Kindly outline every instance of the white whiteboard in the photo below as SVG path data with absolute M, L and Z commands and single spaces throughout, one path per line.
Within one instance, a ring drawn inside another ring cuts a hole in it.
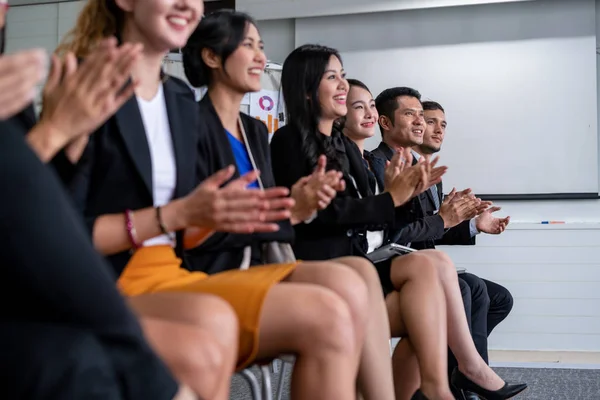
M 522 4 L 470 7 L 451 10 L 430 10 L 366 15 L 343 18 L 336 17 L 299 20 L 296 24 L 296 45 L 309 42 L 327 44 L 340 50 L 348 76 L 364 81 L 376 95 L 386 87 L 409 86 L 419 90 L 425 100 L 436 100 L 445 107 L 449 125 L 441 156 L 442 162 L 450 168 L 444 179 L 445 187 L 470 187 L 478 194 L 598 193 L 598 163 L 596 50 L 594 1 L 571 2 L 564 7 L 553 2 L 540 1 Z M 374 148 L 380 140 L 379 135 L 368 143 L 367 148 Z M 558 21 L 554 34 L 549 34 L 548 25 Z M 528 28 L 521 36 L 513 31 L 524 25 Z M 428 41 L 417 35 L 430 35 Z M 501 29 L 514 30 L 507 33 Z

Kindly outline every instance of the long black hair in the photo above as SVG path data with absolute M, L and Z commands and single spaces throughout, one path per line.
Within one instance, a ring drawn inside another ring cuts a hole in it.
M 335 169 L 343 171 L 343 165 L 331 141 L 335 139 L 334 137 L 325 137 L 319 132 L 318 123 L 321 116 L 321 109 L 318 94 L 320 83 L 330 61 L 331 56 L 337 57 L 341 61 L 341 57 L 336 49 L 320 45 L 308 44 L 299 47 L 289 54 L 283 65 L 281 81 L 283 95 L 287 112 L 288 124 L 300 133 L 302 137 L 303 146 L 302 150 L 312 166 L 316 166 L 320 155 L 325 154 L 327 158 L 327 169 Z
M 204 48 L 209 49 L 221 58 L 222 66 L 224 66 L 226 61 L 235 51 L 243 41 L 250 24 L 256 26 L 254 19 L 247 14 L 232 10 L 218 10 L 203 17 L 200 23 L 188 40 L 186 46 L 182 49 L 184 70 L 186 77 L 191 85 L 195 87 L 201 87 L 210 84 L 212 79 L 211 74 L 211 69 L 203 62 L 201 53 Z

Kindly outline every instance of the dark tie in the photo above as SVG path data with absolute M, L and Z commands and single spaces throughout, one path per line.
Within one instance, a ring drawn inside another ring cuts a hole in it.
M 430 190 L 433 197 L 435 208 L 436 206 L 436 210 L 439 210 L 440 208 L 439 194 L 438 192 L 437 185 L 432 185 L 434 186 L 431 186 Z

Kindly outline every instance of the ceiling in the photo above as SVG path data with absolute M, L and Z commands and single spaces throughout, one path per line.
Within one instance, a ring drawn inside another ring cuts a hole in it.
M 9 4 L 12 6 L 32 5 L 45 4 L 50 4 L 57 3 L 68 2 L 79 1 L 77 0 L 9 0 Z M 210 2 L 215 1 L 217 0 L 203 0 L 206 2 Z

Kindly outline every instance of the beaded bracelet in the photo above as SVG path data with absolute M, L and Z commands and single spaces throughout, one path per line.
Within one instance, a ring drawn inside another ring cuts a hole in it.
M 137 249 L 142 246 L 141 245 L 137 239 L 137 234 L 133 221 L 133 213 L 131 210 L 127 209 L 125 212 L 125 220 L 128 237 L 132 245 L 133 249 Z

